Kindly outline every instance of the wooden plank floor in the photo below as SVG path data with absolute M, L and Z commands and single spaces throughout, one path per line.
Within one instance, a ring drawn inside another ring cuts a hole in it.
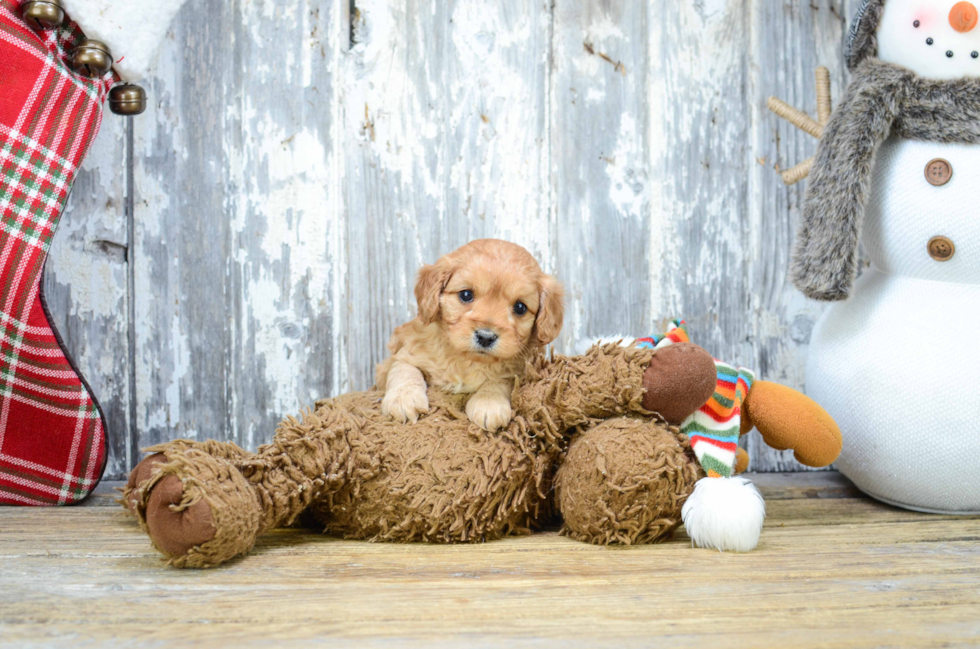
M 862 497 L 837 473 L 755 475 L 767 499 L 769 515 L 759 549 L 744 556 L 692 549 L 683 531 L 670 544 L 627 548 L 592 547 L 548 533 L 481 545 L 440 546 L 372 544 L 334 540 L 297 529 L 281 530 L 262 538 L 252 556 L 211 571 L 182 571 L 165 567 L 134 522 L 113 506 L 105 489 L 85 507 L 55 510 L 0 508 L 0 646 L 312 646 L 516 647 L 629 646 L 754 647 L 975 646 L 980 644 L 980 519 L 910 513 Z

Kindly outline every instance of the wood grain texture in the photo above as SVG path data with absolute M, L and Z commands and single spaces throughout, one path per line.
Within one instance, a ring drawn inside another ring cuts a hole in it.
M 387 341 L 395 327 L 416 315 L 412 288 L 418 268 L 474 238 L 492 237 L 509 239 L 527 247 L 548 271 L 554 269 L 547 175 L 546 109 L 550 16 L 547 4 L 533 0 L 487 3 L 480 0 L 459 0 L 448 5 L 434 0 L 362 0 L 357 2 L 343 101 L 346 166 L 345 188 L 349 254 L 347 298 L 349 389 L 364 390 L 374 383 L 374 365 L 384 359 Z
M 860 2 L 841 3 L 836 0 L 821 0 L 808 3 L 778 3 L 756 0 L 751 5 L 751 42 L 748 50 L 747 103 L 751 113 L 751 127 L 748 134 L 750 156 L 746 178 L 748 193 L 745 209 L 745 261 L 744 308 L 748 321 L 741 334 L 746 348 L 750 349 L 741 362 L 757 370 L 760 377 L 803 390 L 807 347 L 812 329 L 823 310 L 823 304 L 806 298 L 793 287 L 786 273 L 807 183 L 786 187 L 776 171 L 791 168 L 816 153 L 816 140 L 774 116 L 766 107 L 767 98 L 774 95 L 814 116 L 818 113 L 814 70 L 821 64 L 831 70 L 831 92 L 834 102 L 840 98 L 847 80 L 842 47 L 849 19 Z M 755 431 L 746 440 L 753 466 L 765 470 L 804 470 L 792 457 L 792 453 L 770 449 Z
M 650 299 L 650 205 L 651 161 L 648 102 L 651 87 L 648 72 L 648 5 L 643 2 L 555 3 L 552 61 L 550 139 L 559 278 L 567 285 L 569 306 L 559 347 L 570 351 L 585 349 L 590 338 L 618 334 L 649 335 L 653 326 Z
M 657 28 L 651 31 L 651 58 L 656 61 L 650 85 L 659 90 L 650 105 L 651 121 L 655 125 L 654 174 L 661 182 L 650 216 L 658 241 L 658 259 L 651 259 L 659 287 L 654 310 L 663 315 L 677 314 L 689 321 L 692 339 L 726 361 L 753 366 L 755 347 L 747 343 L 745 334 L 755 318 L 746 308 L 750 290 L 745 272 L 749 255 L 746 207 L 748 160 L 749 104 L 745 92 L 749 44 L 750 6 L 736 0 L 729 2 L 653 4 L 660 7 Z
M 148 87 L 154 105 L 136 122 L 136 241 L 137 425 L 141 447 L 176 437 L 225 439 L 252 448 L 268 440 L 282 413 L 297 412 L 331 389 L 339 369 L 334 350 L 343 333 L 338 315 L 338 287 L 343 280 L 344 223 L 339 214 L 337 143 L 336 81 L 341 32 L 338 6 L 304 1 L 272 2 L 188 3 L 180 13 Z
M 218 5 L 191 0 L 178 15 L 147 84 L 151 109 L 134 121 L 134 186 L 130 192 L 110 172 L 124 151 L 118 118 L 111 117 L 72 199 L 71 231 L 57 237 L 48 287 L 88 377 L 110 413 L 113 452 L 108 475 L 121 478 L 129 469 L 134 448 L 178 437 L 231 439 L 251 449 L 270 438 L 277 420 L 322 396 L 369 387 L 393 327 L 414 316 L 413 278 L 419 266 L 475 237 L 505 237 L 527 246 L 568 288 L 568 316 L 557 350 L 573 353 L 588 339 L 613 334 L 647 335 L 677 316 L 687 319 L 692 337 L 719 358 L 754 368 L 762 378 L 802 388 L 808 338 L 822 307 L 805 299 L 787 282 L 786 269 L 805 184 L 786 189 L 776 173 L 814 154 L 815 142 L 767 112 L 764 100 L 774 94 L 815 114 L 814 67 L 830 67 L 835 100 L 847 81 L 841 56 L 847 21 L 858 1 L 816 0 L 808 4 L 729 0 L 690 3 L 520 0 L 355 0 L 236 0 Z M 800 470 L 790 454 L 772 451 L 754 434 L 747 443 L 757 470 Z M 128 257 L 115 247 L 92 248 L 92 241 L 125 241 L 124 200 L 134 200 L 134 248 Z M 124 354 L 129 300 L 133 306 L 134 358 Z M 122 377 L 135 368 L 133 402 Z M 134 272 L 132 296 L 125 291 L 127 270 Z M 73 218 L 82 211 L 95 215 L 90 223 Z
M 455 647 L 562 647 L 704 646 L 830 648 L 975 646 L 980 640 L 980 517 L 933 516 L 898 510 L 860 496 L 835 472 L 815 474 L 777 474 L 755 478 L 768 501 L 769 514 L 758 550 L 744 555 L 693 549 L 683 531 L 666 544 L 630 547 L 596 547 L 565 539 L 552 532 L 480 545 L 375 544 L 343 541 L 297 529 L 283 529 L 262 537 L 252 555 L 208 572 L 166 568 L 134 522 L 118 508 L 88 507 L 54 510 L 0 509 L 0 647 L 205 646 Z
M 45 268 L 44 292 L 54 325 L 91 388 L 104 412 L 109 431 L 106 476 L 115 477 L 129 472 L 133 450 L 129 430 L 129 360 L 127 350 L 129 323 L 126 315 L 128 306 L 127 266 L 126 163 L 125 121 L 107 113 L 97 137 L 79 172 L 51 248 Z

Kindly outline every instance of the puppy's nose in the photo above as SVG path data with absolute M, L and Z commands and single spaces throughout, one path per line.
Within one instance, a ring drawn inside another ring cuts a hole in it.
M 968 32 L 975 28 L 978 22 L 978 12 L 976 8 L 972 3 L 966 1 L 962 1 L 955 4 L 952 8 L 949 15 L 949 21 L 952 27 L 958 32 L 963 33 Z
M 488 349 L 493 346 L 498 339 L 498 335 L 490 329 L 480 329 L 475 332 L 474 335 L 476 341 L 479 346 L 485 349 Z

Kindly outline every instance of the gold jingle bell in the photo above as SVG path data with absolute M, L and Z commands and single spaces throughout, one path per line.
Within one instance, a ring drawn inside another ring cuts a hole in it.
M 114 114 L 127 116 L 138 115 L 144 112 L 147 106 L 147 96 L 143 88 L 134 84 L 123 83 L 115 86 L 109 91 L 109 103 L 110 109 Z
M 50 30 L 58 27 L 63 23 L 65 16 L 60 0 L 31 0 L 22 5 L 22 17 L 25 22 L 32 27 L 36 26 L 39 30 Z
M 111 69 L 113 61 L 112 55 L 107 45 L 99 41 L 91 39 L 85 39 L 72 50 L 69 56 L 69 62 L 72 69 L 79 74 L 91 78 L 98 78 L 103 76 Z

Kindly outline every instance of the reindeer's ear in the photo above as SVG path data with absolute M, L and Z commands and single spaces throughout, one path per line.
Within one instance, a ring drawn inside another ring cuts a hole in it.
M 440 308 L 439 301 L 442 293 L 451 277 L 453 269 L 451 264 L 445 257 L 438 260 L 435 264 L 423 266 L 419 271 L 415 287 L 415 294 L 418 306 L 419 316 L 425 325 L 433 322 L 438 318 Z
M 542 345 L 547 345 L 556 339 L 560 332 L 563 324 L 564 306 L 564 291 L 562 285 L 551 276 L 544 276 L 540 283 L 540 303 L 535 322 L 535 330 L 534 335 L 538 343 Z

